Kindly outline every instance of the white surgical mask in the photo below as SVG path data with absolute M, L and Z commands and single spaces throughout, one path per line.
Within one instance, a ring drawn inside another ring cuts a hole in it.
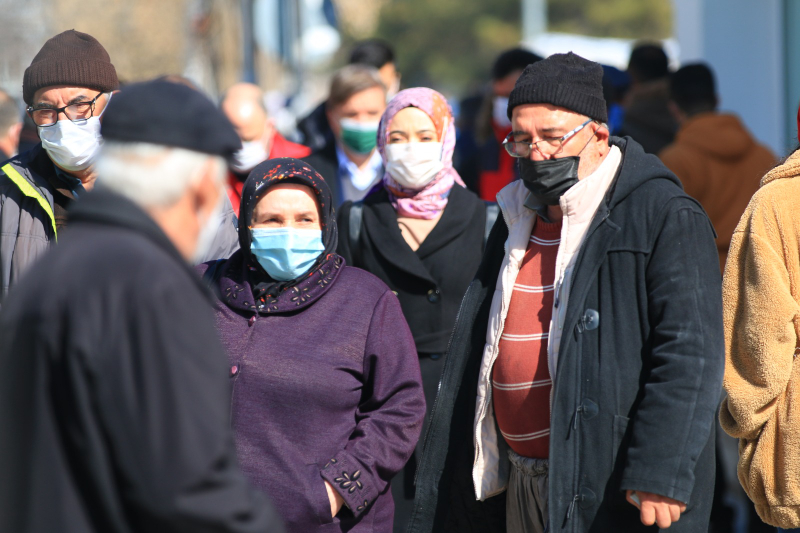
M 264 141 L 261 139 L 243 142 L 242 148 L 233 154 L 233 159 L 231 163 L 231 168 L 236 172 L 242 174 L 246 173 L 262 162 L 268 159 L 269 155 L 266 150 Z
M 198 264 L 203 261 L 210 259 L 206 256 L 210 251 L 216 236 L 220 229 L 224 220 L 222 216 L 224 209 L 226 192 L 220 189 L 220 198 L 215 207 L 203 223 L 198 234 L 197 243 L 193 257 L 192 264 Z
M 406 143 L 387 144 L 385 148 L 386 164 L 386 170 L 397 183 L 403 187 L 414 190 L 420 190 L 430 183 L 444 167 L 441 159 L 443 146 L 441 142 L 414 142 Z
M 45 127 L 39 126 L 38 131 L 43 147 L 53 161 L 66 171 L 79 171 L 84 170 L 94 163 L 102 144 L 102 137 L 100 133 L 100 118 L 102 114 L 91 117 L 81 123 L 75 123 L 65 118 L 50 126 Z M 110 100 L 111 94 L 106 97 Z
M 511 126 L 511 122 L 507 114 L 509 99 L 508 97 L 502 97 L 498 96 L 493 98 L 493 120 L 497 126 L 506 128 Z

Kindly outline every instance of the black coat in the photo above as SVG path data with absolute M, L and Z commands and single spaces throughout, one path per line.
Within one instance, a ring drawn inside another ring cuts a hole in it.
M 363 202 L 362 227 L 359 237 L 359 249 L 354 254 L 349 242 L 351 202 L 344 203 L 339 212 L 337 223 L 340 235 L 338 251 L 349 265 L 359 267 L 377 276 L 397 294 L 415 341 L 418 352 L 424 354 L 444 354 L 460 303 L 480 263 L 486 222 L 486 205 L 473 193 L 456 184 L 451 191 L 447 205 L 439 221 L 417 250 L 413 251 L 404 240 L 397 222 L 397 214 L 389 199 L 387 192 L 383 189 L 367 197 Z
M 215 333 L 210 297 L 200 281 L 154 221 L 130 201 L 108 192 L 87 193 L 70 211 L 70 231 L 30 269 L 10 293 L 0 314 L 0 532 L 127 533 L 135 531 L 160 532 L 282 532 L 276 512 L 253 490 L 238 469 L 229 422 L 229 390 L 227 361 Z
M 319 151 L 317 151 L 302 159 L 316 170 L 323 178 L 330 189 L 335 205 L 339 206 L 342 202 L 338 173 L 339 171 L 339 166 L 335 143 L 331 142 Z
M 721 389 L 724 355 L 721 313 L 721 283 L 712 227 L 699 204 L 684 193 L 677 178 L 636 143 L 628 138 L 612 140 L 624 153 L 620 171 L 591 224 L 576 263 L 559 356 L 551 418 L 549 496 L 550 532 L 625 532 L 654 530 L 640 524 L 638 511 L 624 500 L 624 490 L 631 489 L 656 493 L 688 503 L 687 510 L 669 532 L 707 531 L 714 483 L 714 419 Z M 415 509 L 408 533 L 452 531 L 488 533 L 505 531 L 505 494 L 476 503 L 471 474 L 474 454 L 473 431 L 478 375 L 485 343 L 490 308 L 509 230 L 501 219 L 491 233 L 482 264 L 461 305 L 418 470 Z

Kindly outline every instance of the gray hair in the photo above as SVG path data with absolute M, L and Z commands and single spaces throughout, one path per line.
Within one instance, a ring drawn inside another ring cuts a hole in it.
M 216 163 L 214 176 L 217 183 L 221 188 L 226 174 L 226 164 L 223 158 L 181 148 L 145 143 L 105 142 L 101 149 L 96 166 L 98 174 L 97 186 L 117 193 L 126 197 L 143 208 L 164 207 L 171 206 L 181 198 L 189 186 L 201 177 L 205 165 L 211 160 Z

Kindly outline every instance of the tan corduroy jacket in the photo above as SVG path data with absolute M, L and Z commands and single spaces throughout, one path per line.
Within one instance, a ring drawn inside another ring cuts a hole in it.
M 740 439 L 738 477 L 748 495 L 754 502 L 758 513 L 765 522 L 784 528 L 800 527 L 800 361 L 796 357 L 800 336 L 800 150 L 764 177 L 761 187 L 751 200 L 733 236 L 723 282 L 723 298 L 726 356 L 724 387 L 728 395 L 721 407 L 720 418 L 723 429 L 732 436 Z

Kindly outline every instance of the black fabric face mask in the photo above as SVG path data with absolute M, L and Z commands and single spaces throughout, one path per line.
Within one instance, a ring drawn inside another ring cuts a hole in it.
M 578 170 L 580 159 L 579 155 L 539 161 L 533 161 L 527 158 L 519 160 L 520 177 L 527 189 L 542 202 L 547 205 L 558 205 L 560 197 L 579 181 Z

